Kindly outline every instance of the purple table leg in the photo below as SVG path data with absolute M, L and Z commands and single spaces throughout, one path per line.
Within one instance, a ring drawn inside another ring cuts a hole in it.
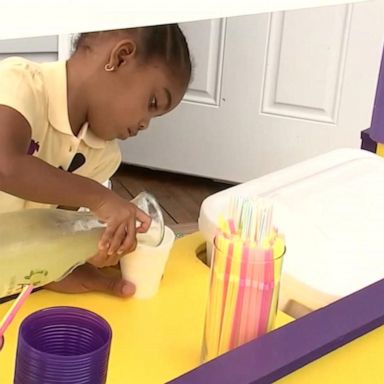
M 361 149 L 363 149 L 371 152 L 376 153 L 377 147 L 377 143 L 373 140 L 371 138 L 369 134 L 370 129 L 367 129 L 361 132 Z
M 384 54 L 382 58 L 379 76 L 376 92 L 371 125 L 369 132 L 371 138 L 375 141 L 379 143 L 384 143 Z

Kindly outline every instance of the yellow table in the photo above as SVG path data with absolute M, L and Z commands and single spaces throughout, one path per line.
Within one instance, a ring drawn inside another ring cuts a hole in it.
M 314 361 L 306 366 L 277 381 L 278 384 L 299 384 L 303 383 L 318 384 L 380 384 L 384 383 L 384 366 L 383 362 L 384 350 L 384 326 L 373 331 Z
M 196 256 L 196 249 L 204 243 L 202 236 L 197 233 L 175 241 L 159 293 L 155 298 L 149 300 L 123 299 L 96 293 L 73 295 L 56 293 L 42 290 L 31 295 L 5 334 L 5 345 L 0 354 L 0 384 L 11 384 L 13 379 L 14 363 L 16 353 L 18 328 L 22 319 L 31 313 L 42 308 L 59 305 L 77 306 L 89 309 L 103 316 L 112 326 L 113 334 L 107 384 L 122 384 L 127 383 L 150 384 L 163 383 L 176 377 L 199 365 L 200 352 L 208 287 L 209 269 Z M 287 315 L 279 313 L 277 323 L 283 324 L 291 320 Z M 0 317 L 4 315 L 12 303 L 11 302 L 0 305 Z

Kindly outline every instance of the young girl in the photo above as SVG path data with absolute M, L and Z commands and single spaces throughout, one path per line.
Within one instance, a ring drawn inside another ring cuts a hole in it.
M 106 223 L 106 228 L 99 243 L 99 253 L 89 260 L 92 265 L 86 264 L 62 281 L 50 285 L 51 289 L 75 292 L 91 290 L 112 291 L 115 295 L 126 296 L 132 294 L 134 287 L 127 282 L 106 277 L 93 266 L 100 267 L 116 264 L 122 255 L 134 249 L 136 245 L 136 221 L 142 222 L 137 231 L 146 231 L 150 223 L 150 218 L 128 201 L 122 198 L 101 184 L 112 176 L 121 161 L 121 156 L 115 139 L 124 140 L 147 128 L 151 119 L 169 112 L 179 104 L 185 92 L 191 77 L 191 63 L 187 43 L 183 34 L 177 24 L 81 34 L 77 42 L 75 52 L 68 61 L 39 64 L 20 58 L 10 58 L 0 62 L 0 212 L 37 207 L 87 207 L 102 221 Z

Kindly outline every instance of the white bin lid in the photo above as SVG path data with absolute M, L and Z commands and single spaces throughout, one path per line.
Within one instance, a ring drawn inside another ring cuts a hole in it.
M 209 242 L 213 238 L 215 225 L 219 213 L 224 212 L 230 196 L 237 194 L 249 196 L 268 196 L 274 200 L 274 223 L 286 237 L 287 250 L 284 261 L 280 303 L 281 307 L 290 299 L 313 309 L 318 308 L 368 285 L 384 277 L 384 165 L 384 160 L 373 153 L 355 149 L 339 149 L 240 185 L 225 190 L 209 197 L 202 204 L 199 220 L 199 228 Z

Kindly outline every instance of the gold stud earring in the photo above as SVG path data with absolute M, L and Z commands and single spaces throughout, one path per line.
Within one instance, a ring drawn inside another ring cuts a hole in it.
M 105 71 L 107 72 L 111 72 L 115 70 L 115 67 L 112 65 L 108 63 L 107 63 L 104 68 Z

